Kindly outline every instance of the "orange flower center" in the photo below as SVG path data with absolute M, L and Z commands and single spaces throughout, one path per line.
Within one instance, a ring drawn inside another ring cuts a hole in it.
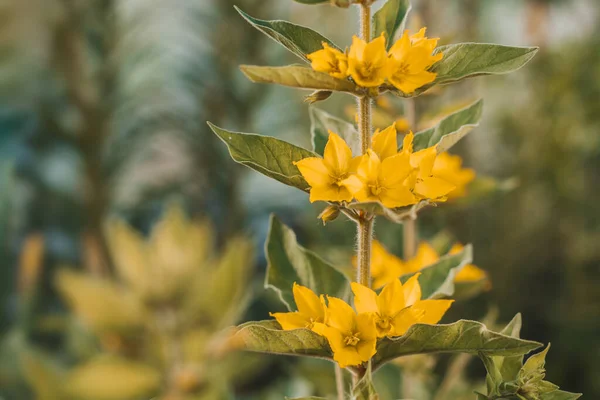
M 345 346 L 350 346 L 354 347 L 357 346 L 360 341 L 359 333 L 351 333 L 351 334 L 344 337 L 343 341 Z

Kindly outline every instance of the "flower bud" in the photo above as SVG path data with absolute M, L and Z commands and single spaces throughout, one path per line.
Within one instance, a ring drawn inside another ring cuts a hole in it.
M 334 220 L 339 216 L 340 212 L 340 211 L 339 207 L 333 205 L 329 205 L 317 218 L 321 219 L 324 225 Z
M 304 102 L 311 104 L 328 99 L 332 94 L 334 92 L 330 91 L 322 90 L 318 90 L 309 95 L 304 98 Z

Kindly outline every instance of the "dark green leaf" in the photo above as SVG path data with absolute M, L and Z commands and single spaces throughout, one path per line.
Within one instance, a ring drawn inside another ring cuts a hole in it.
M 292 288 L 294 282 L 309 288 L 318 294 L 326 294 L 344 299 L 348 297 L 350 290 L 350 286 L 348 278 L 329 263 L 297 243 L 296 236 L 292 230 L 281 222 L 276 216 L 271 215 L 270 228 L 265 246 L 265 251 L 267 258 L 267 269 L 265 287 L 275 290 L 282 301 L 290 311 L 295 310 Z
M 294 65 L 279 67 L 268 67 L 245 65 L 241 65 L 240 69 L 252 82 L 259 83 L 277 84 L 285 86 L 311 90 L 319 90 L 345 92 L 354 94 L 359 92 L 355 84 L 348 80 L 344 80 L 335 78 L 326 73 L 316 71 L 310 68 Z
M 523 358 L 522 354 L 517 356 L 507 357 L 493 357 L 493 360 L 500 372 L 503 380 L 508 382 L 517 379 L 517 376 L 523 364 Z M 522 326 L 522 317 L 519 312 L 500 333 L 519 339 Z
M 421 287 L 423 299 L 432 299 L 452 296 L 454 292 L 454 279 L 456 275 L 463 267 L 472 262 L 472 245 L 466 245 L 461 252 L 451 255 L 446 255 L 442 257 L 434 264 L 420 270 L 419 282 Z M 412 273 L 401 276 L 400 280 L 404 283 L 416 273 Z
M 332 47 L 340 49 L 334 43 L 317 32 L 307 27 L 296 25 L 286 21 L 280 20 L 273 20 L 271 21 L 254 18 L 241 10 L 236 6 L 235 8 L 241 16 L 249 22 L 253 26 L 307 62 L 309 62 L 306 55 L 319 50 L 323 48 L 322 43 L 326 42 Z M 315 4 L 322 1 L 310 0 L 310 4 Z
M 580 393 L 572 393 L 564 391 L 559 390 L 548 393 L 545 393 L 541 395 L 541 400 L 575 400 L 581 397 L 583 395 Z
M 483 100 L 479 100 L 474 103 L 458 111 L 447 116 L 436 126 L 420 132 L 416 133 L 414 139 L 414 150 L 416 151 L 437 145 L 438 153 L 445 152 L 471 131 L 474 127 L 478 126 L 481 119 L 483 108 Z
M 310 107 L 311 132 L 313 151 L 320 155 L 323 155 L 325 146 L 329 137 L 329 130 L 342 137 L 352 150 L 353 155 L 360 155 L 360 150 L 359 135 L 354 125 L 347 122 L 317 108 Z
M 279 325 L 275 320 L 267 320 L 265 321 L 252 321 L 239 326 L 236 331 L 233 338 L 234 342 L 240 345 L 242 350 L 254 352 L 284 355 L 300 355 L 328 359 L 333 357 L 326 338 L 308 329 L 282 330 Z
M 253 134 L 239 133 L 225 130 L 218 127 L 209 122 L 208 124 L 217 136 L 227 145 L 232 158 L 237 162 L 255 170 L 282 183 L 304 190 L 309 189 L 308 185 L 293 162 L 309 157 L 315 157 L 315 154 L 305 149 L 271 137 Z
M 394 42 L 396 32 L 404 26 L 408 13 L 411 9 L 410 0 L 388 0 L 380 10 L 376 12 L 373 18 L 374 27 L 375 29 L 374 36 L 377 37 L 384 33 L 387 41 L 387 49 L 390 49 Z
M 511 356 L 525 354 L 542 346 L 540 343 L 514 338 L 490 331 L 481 322 L 462 320 L 452 324 L 444 325 L 428 325 L 418 324 L 411 327 L 404 336 L 396 338 L 385 338 L 379 342 L 376 354 L 373 359 L 373 369 L 388 361 L 398 357 L 415 354 L 434 353 L 460 353 Z

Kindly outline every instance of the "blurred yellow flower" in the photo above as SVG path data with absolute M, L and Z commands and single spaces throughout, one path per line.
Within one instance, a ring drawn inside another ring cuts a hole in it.
M 325 323 L 326 309 L 325 301 L 323 296 L 318 296 L 309 288 L 294 283 L 293 288 L 293 292 L 294 298 L 298 311 L 294 312 L 280 313 L 270 313 L 271 316 L 274 317 L 281 326 L 283 330 L 290 330 L 302 328 L 313 329 L 317 323 Z
M 353 41 L 348 56 L 348 70 L 349 74 L 358 85 L 364 87 L 377 87 L 381 85 L 385 82 L 387 71 L 387 63 L 386 44 L 385 37 L 382 35 L 368 43 L 356 36 L 353 37 Z
M 402 153 L 398 153 L 392 156 L 387 157 L 382 162 L 375 151 L 369 149 L 367 154 L 363 157 L 358 167 L 356 174 L 349 177 L 343 183 L 359 202 L 380 201 L 385 207 L 392 208 L 410 205 L 415 203 L 416 199 L 412 192 L 405 184 L 405 182 L 412 172 L 409 155 Z
M 378 337 L 395 336 L 402 336 L 413 325 L 417 323 L 436 324 L 441 319 L 452 303 L 452 300 L 427 300 L 421 301 L 421 288 L 418 281 L 419 274 L 415 274 L 403 286 L 399 279 L 395 279 L 384 287 L 379 295 L 369 288 L 357 283 L 352 283 L 355 306 L 359 313 L 371 313 L 374 317 Z
M 465 196 L 467 193 L 467 186 L 474 180 L 476 175 L 474 170 L 469 168 L 462 168 L 462 158 L 457 155 L 453 155 L 445 152 L 438 155 L 433 165 L 432 174 L 456 186 L 456 188 L 447 195 L 449 199 L 457 198 Z
M 373 287 L 377 289 L 393 281 L 402 275 L 417 272 L 433 264 L 439 260 L 440 256 L 436 250 L 427 242 L 421 242 L 414 257 L 405 261 L 387 251 L 378 241 L 374 240 L 373 243 L 371 260 L 372 268 Z M 487 278 L 487 273 L 473 264 L 468 264 L 460 271 L 455 278 L 455 282 L 476 282 Z M 462 251 L 463 247 L 460 243 L 456 243 L 447 254 L 455 254 Z
M 426 28 L 422 28 L 417 34 L 410 36 L 407 29 L 403 35 L 392 47 L 389 52 L 388 71 L 387 80 L 398 89 L 408 94 L 425 85 L 434 81 L 437 75 L 434 73 L 427 71 L 432 65 L 443 58 L 443 53 L 431 55 L 437 45 L 438 39 L 429 39 L 425 37 Z
M 327 324 L 315 324 L 314 331 L 326 337 L 334 354 L 334 360 L 338 363 L 341 368 L 358 365 L 369 360 L 376 352 L 377 332 L 373 315 L 369 313 L 362 313 L 356 314 L 352 307 L 340 299 L 333 297 L 328 297 L 327 318 Z
M 448 194 L 456 188 L 454 184 L 444 179 L 438 174 L 445 169 L 434 171 L 433 167 L 437 157 L 437 151 L 435 147 L 430 147 L 413 153 L 413 144 L 414 134 L 411 132 L 404 137 L 403 153 L 410 155 L 410 163 L 414 169 L 411 177 L 409 186 L 413 189 L 413 193 L 420 199 L 429 199 L 435 201 L 445 201 Z
M 327 73 L 333 77 L 340 79 L 344 79 L 348 77 L 348 59 L 346 55 L 339 50 L 329 46 L 326 42 L 322 42 L 323 48 L 306 56 L 311 62 L 312 68 L 316 71 Z
M 310 201 L 333 201 L 338 202 L 347 201 L 351 201 L 353 197 L 348 188 L 341 183 L 353 172 L 360 161 L 360 157 L 352 158 L 352 153 L 350 148 L 341 137 L 330 131 L 329 139 L 325 147 L 323 158 L 315 157 L 306 158 L 294 163 L 298 168 L 304 178 L 310 186 Z

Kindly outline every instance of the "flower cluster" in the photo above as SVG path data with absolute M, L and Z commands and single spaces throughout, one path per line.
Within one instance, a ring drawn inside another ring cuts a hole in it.
M 343 79 L 351 77 L 357 85 L 367 88 L 378 87 L 387 81 L 401 91 L 408 94 L 425 85 L 434 81 L 436 77 L 435 73 L 428 71 L 431 66 L 443 58 L 443 53 L 433 54 L 439 40 L 425 37 L 426 28 L 422 28 L 417 34 L 410 35 L 408 30 L 404 32 L 401 38 L 387 51 L 386 46 L 386 39 L 383 34 L 369 43 L 355 36 L 349 51 L 343 52 L 323 42 L 323 49 L 307 55 L 314 70 L 327 73 L 336 78 Z
M 367 361 L 376 354 L 377 339 L 387 337 L 401 336 L 415 323 L 436 324 L 452 304 L 453 300 L 421 300 L 421 288 L 418 281 L 419 274 L 415 274 L 404 285 L 396 278 L 382 289 L 379 295 L 369 288 L 358 283 L 352 283 L 352 290 L 354 294 L 354 309 L 342 299 L 327 296 L 327 302 L 324 296 L 318 296 L 308 288 L 294 284 L 293 291 L 298 311 L 285 313 L 275 313 L 271 314 L 279 323 L 283 330 L 309 329 L 325 337 L 328 341 L 332 351 L 334 360 L 343 368 L 358 365 Z
M 440 256 L 436 251 L 428 242 L 421 242 L 414 257 L 405 261 L 388 252 L 380 242 L 374 240 L 371 261 L 371 273 L 373 280 L 373 287 L 379 288 L 395 280 L 402 275 L 416 272 L 438 261 Z M 476 282 L 485 279 L 487 275 L 485 271 L 472 264 L 469 264 L 462 268 L 455 278 L 455 282 Z M 460 252 L 463 248 L 462 244 L 456 243 L 450 250 L 448 254 L 455 254 Z
M 310 186 L 310 201 L 350 202 L 354 199 L 360 202 L 380 202 L 388 208 L 394 208 L 412 205 L 422 200 L 445 201 L 448 194 L 455 189 L 455 185 L 437 175 L 434 167 L 438 152 L 435 147 L 413 152 L 413 132 L 405 136 L 402 150 L 398 151 L 397 129 L 393 125 L 375 134 L 372 140 L 372 146 L 365 155 L 353 157 L 351 150 L 341 137 L 331 131 L 323 158 L 315 157 L 305 158 L 295 163 L 304 178 Z

